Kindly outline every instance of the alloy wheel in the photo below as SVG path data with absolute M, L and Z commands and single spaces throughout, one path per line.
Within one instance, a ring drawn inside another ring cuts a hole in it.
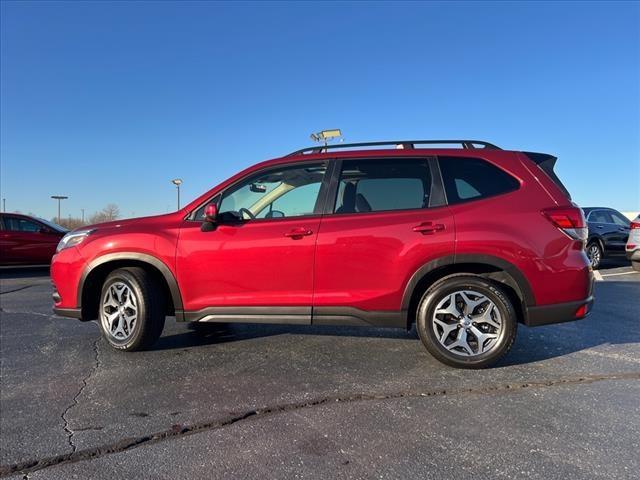
M 109 286 L 103 299 L 101 309 L 101 323 L 105 332 L 114 339 L 118 341 L 123 341 L 129 339 L 134 331 L 138 317 L 138 301 L 132 289 L 126 284 L 122 282 L 115 282 Z
M 596 267 L 600 264 L 602 255 L 600 248 L 596 243 L 589 245 L 587 251 L 587 255 L 592 267 Z
M 500 312 L 493 301 L 483 294 L 473 290 L 458 290 L 446 296 L 437 304 L 432 317 L 432 328 L 440 344 L 450 352 L 456 355 L 468 357 L 488 353 L 496 348 L 503 331 L 503 320 Z

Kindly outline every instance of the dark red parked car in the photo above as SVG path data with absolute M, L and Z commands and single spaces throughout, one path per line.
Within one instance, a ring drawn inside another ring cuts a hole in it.
M 424 345 L 437 359 L 457 367 L 477 368 L 490 365 L 507 352 L 515 338 L 518 322 L 533 326 L 585 318 L 592 305 L 592 273 L 584 249 L 587 232 L 583 212 L 575 206 L 553 170 L 555 156 L 503 150 L 483 141 L 397 141 L 310 148 L 245 169 L 173 214 L 101 224 L 66 235 L 52 263 L 55 313 L 85 320 L 99 319 L 105 339 L 116 349 L 133 350 L 151 346 L 162 332 L 166 314 L 187 322 L 239 322 L 366 326 L 408 328 L 415 322 Z
M 0 213 L 0 265 L 49 265 L 60 240 L 68 232 L 65 228 L 43 219 L 25 215 L 10 213 Z

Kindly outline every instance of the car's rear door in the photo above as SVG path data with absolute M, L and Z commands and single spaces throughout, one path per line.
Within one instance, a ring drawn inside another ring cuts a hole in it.
M 313 283 L 313 267 L 316 239 L 320 222 L 319 198 L 324 195 L 324 178 L 327 167 L 326 162 L 298 163 L 291 165 L 264 169 L 241 180 L 212 200 L 219 208 L 218 222 L 212 231 L 201 231 L 200 213 L 196 212 L 194 220 L 186 221 L 181 229 L 176 260 L 178 278 L 188 319 L 194 319 L 205 312 L 211 321 L 267 321 L 293 323 L 310 323 Z
M 452 216 L 445 204 L 440 184 L 431 173 L 436 160 L 423 157 L 411 158 L 397 156 L 397 158 L 370 158 L 335 160 L 335 174 L 318 236 L 316 251 L 313 322 L 320 324 L 343 323 L 405 326 L 401 311 L 404 289 L 413 273 L 429 261 L 453 253 L 454 247 L 454 225 Z

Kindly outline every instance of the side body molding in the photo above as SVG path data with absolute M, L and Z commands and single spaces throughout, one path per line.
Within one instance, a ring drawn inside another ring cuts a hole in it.
M 169 288 L 175 310 L 176 318 L 178 321 L 182 320 L 183 312 L 183 304 L 179 287 L 174 275 L 167 265 L 161 260 L 151 255 L 137 252 L 118 252 L 106 254 L 96 258 L 88 264 L 83 272 L 78 285 L 77 300 L 78 308 L 82 309 L 82 294 L 86 280 L 94 269 L 109 262 L 116 261 L 131 260 L 151 265 L 161 272 Z

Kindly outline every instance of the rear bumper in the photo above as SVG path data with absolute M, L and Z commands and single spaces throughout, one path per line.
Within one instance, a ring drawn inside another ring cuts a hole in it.
M 533 306 L 528 308 L 527 317 L 525 324 L 531 327 L 571 321 L 585 318 L 591 311 L 595 298 L 591 296 L 586 299 L 579 301 L 557 304 L 541 306 Z
M 634 249 L 636 250 L 627 251 L 626 253 L 626 257 L 628 260 L 635 261 L 640 261 L 640 249 Z

